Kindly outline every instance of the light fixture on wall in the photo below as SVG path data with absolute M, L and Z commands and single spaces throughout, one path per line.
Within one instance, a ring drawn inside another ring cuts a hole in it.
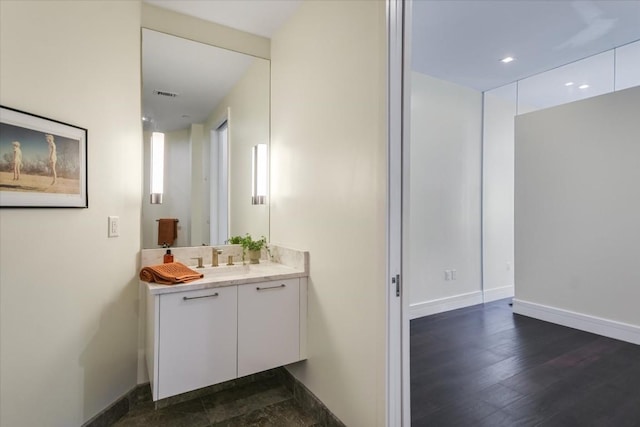
M 151 162 L 150 201 L 151 204 L 161 204 L 163 196 L 164 161 L 164 133 L 158 132 L 153 132 L 151 140 Z
M 268 163 L 267 152 L 267 144 L 258 144 L 253 147 L 252 154 L 252 204 L 257 205 L 266 203 L 267 191 L 267 167 Z

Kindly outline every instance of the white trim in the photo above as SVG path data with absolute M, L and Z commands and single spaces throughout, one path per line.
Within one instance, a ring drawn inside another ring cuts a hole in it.
M 387 220 L 386 230 L 387 242 L 387 258 L 385 288 L 387 324 L 386 331 L 386 382 L 385 386 L 386 416 L 385 425 L 391 427 L 410 426 L 410 413 L 408 409 L 409 396 L 403 391 L 409 387 L 409 381 L 404 378 L 408 371 L 408 345 L 407 338 L 409 333 L 408 322 L 403 320 L 404 304 L 408 297 L 403 290 L 400 297 L 396 296 L 395 277 L 400 277 L 401 270 L 402 228 L 402 168 L 403 84 L 402 78 L 403 68 L 403 0 L 386 0 L 386 26 L 388 42 L 387 59 L 386 105 L 387 121 L 387 186 L 386 190 Z
M 506 298 L 510 298 L 514 296 L 514 286 L 512 285 L 510 286 L 506 286 L 488 289 L 483 290 L 483 297 L 485 303 L 502 299 Z
M 514 299 L 513 304 L 513 312 L 522 315 L 549 322 L 620 340 L 640 345 L 640 326 L 625 323 L 553 307 L 521 300 Z
M 414 319 L 434 314 L 466 307 L 483 303 L 483 296 L 481 291 L 477 291 L 468 293 L 456 295 L 449 297 L 412 304 L 410 307 L 410 319 Z
M 401 108 L 401 142 L 397 148 L 397 154 L 400 158 L 399 170 L 400 184 L 394 189 L 399 192 L 401 200 L 400 221 L 400 244 L 401 265 L 403 281 L 402 290 L 402 312 L 401 317 L 402 349 L 401 382 L 402 400 L 402 426 L 411 427 L 410 334 L 410 292 L 409 279 L 408 265 L 404 254 L 409 254 L 410 223 L 409 219 L 410 207 L 410 174 L 411 86 L 412 28 L 412 14 L 413 0 L 397 0 L 402 7 L 399 19 L 401 27 L 399 33 L 402 40 L 401 51 L 402 55 L 401 62 L 401 76 L 402 82 L 400 94 L 402 99 Z

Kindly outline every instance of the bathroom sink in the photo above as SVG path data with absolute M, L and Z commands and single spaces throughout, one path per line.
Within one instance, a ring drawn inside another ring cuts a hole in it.
M 223 265 L 216 267 L 206 266 L 203 268 L 198 268 L 195 266 L 190 266 L 191 269 L 197 272 L 204 274 L 204 278 L 213 277 L 218 277 L 238 275 L 243 275 L 249 273 L 249 265 L 236 264 L 232 266 Z

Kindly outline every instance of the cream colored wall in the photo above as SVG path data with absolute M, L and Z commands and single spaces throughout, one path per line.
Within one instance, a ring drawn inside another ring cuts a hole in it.
M 251 205 L 252 177 L 252 147 L 259 143 L 269 143 L 270 119 L 269 103 L 270 79 L 270 62 L 262 59 L 255 59 L 245 74 L 216 108 L 205 125 L 207 136 L 210 137 L 210 130 L 216 127 L 229 111 L 228 123 L 229 139 L 229 209 L 229 224 L 230 236 L 250 234 L 256 239 L 263 235 L 269 236 L 269 205 Z
M 386 142 L 385 111 L 386 48 L 385 3 L 381 1 L 309 1 L 302 3 L 294 15 L 272 39 L 271 241 L 277 243 L 310 251 L 311 276 L 309 286 L 308 360 L 289 367 L 291 371 L 348 426 L 382 426 L 385 422 L 385 300 Z
M 140 5 L 137 1 L 45 2 L 0 1 L 0 104 L 88 128 L 88 209 L 0 209 L 0 426 L 79 426 L 132 388 L 136 384 L 137 288 L 138 253 L 140 246 L 141 174 L 140 43 Z M 120 216 L 120 238 L 107 238 L 107 215 Z

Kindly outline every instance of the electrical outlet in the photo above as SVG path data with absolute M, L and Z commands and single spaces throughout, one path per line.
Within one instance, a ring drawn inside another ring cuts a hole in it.
M 108 237 L 119 237 L 119 217 L 117 216 L 109 216 L 108 219 Z
M 510 262 L 507 262 L 506 265 L 506 269 L 507 271 L 511 271 L 512 266 Z
M 457 271 L 458 270 L 455 269 L 451 270 L 451 280 L 457 280 Z
M 450 270 L 445 270 L 445 281 L 450 281 L 452 276 L 452 271 Z

